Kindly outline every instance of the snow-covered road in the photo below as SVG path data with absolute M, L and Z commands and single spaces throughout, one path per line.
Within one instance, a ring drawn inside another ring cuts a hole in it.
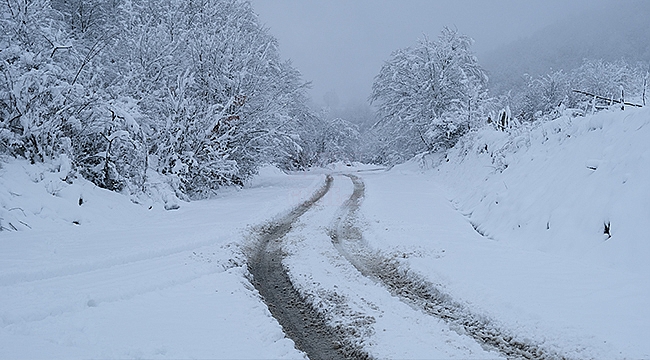
M 0 358 L 301 358 L 310 357 L 373 358 L 623 358 L 647 356 L 649 290 L 640 286 L 644 276 L 579 262 L 482 237 L 448 200 L 444 189 L 429 175 L 403 168 L 390 171 L 368 171 L 353 168 L 289 175 L 268 168 L 245 190 L 225 192 L 215 199 L 184 204 L 176 211 L 164 211 L 159 203 L 150 209 L 80 181 L 67 185 L 50 198 L 37 195 L 40 188 L 49 189 L 47 174 L 38 181 L 19 179 L 21 163 L 5 166 L 16 178 L 0 177 L 3 193 L 16 194 L 2 206 L 28 209 L 37 205 L 44 216 L 24 217 L 34 229 L 0 235 Z M 278 263 L 261 271 L 281 273 L 280 282 L 272 283 L 255 268 L 265 261 Z M 272 298 L 275 286 L 294 295 Z M 288 318 L 298 324 L 293 330 L 281 313 L 295 311 Z M 61 220 L 81 219 L 81 226 Z M 76 204 L 83 192 L 84 205 Z
M 294 285 L 306 301 L 323 314 L 329 324 L 344 343 L 343 350 L 357 349 L 374 358 L 499 358 L 499 353 L 485 350 L 469 336 L 459 331 L 453 330 L 441 319 L 427 315 L 416 307 L 412 306 L 390 292 L 381 283 L 359 271 L 341 251 L 337 241 L 333 241 L 341 221 L 345 221 L 351 205 L 358 200 L 350 176 L 336 175 L 328 193 L 300 218 L 292 230 L 283 239 L 282 248 L 285 252 L 284 264 Z
M 286 300 L 291 308 L 297 308 L 296 302 L 308 303 L 305 309 L 300 309 L 298 315 L 279 322 L 300 338 L 298 345 L 314 358 L 330 357 L 304 342 L 317 341 L 332 334 L 316 334 L 316 339 L 310 340 L 294 329 L 293 323 L 303 321 L 309 325 L 315 322 L 310 316 L 301 316 L 315 310 L 335 332 L 336 341 L 327 340 L 326 343 L 343 344 L 339 351 L 341 357 L 359 357 L 359 353 L 377 358 L 493 358 L 502 356 L 512 358 L 569 358 L 579 354 L 572 348 L 565 348 L 552 342 L 546 343 L 543 334 L 519 334 L 496 318 L 447 292 L 447 288 L 433 284 L 436 277 L 426 273 L 413 271 L 408 260 L 412 254 L 388 252 L 384 249 L 371 247 L 363 233 L 375 233 L 373 226 L 364 221 L 362 204 L 365 194 L 365 185 L 360 174 L 338 174 L 328 186 L 329 191 L 316 202 L 308 205 L 312 208 L 301 216 L 293 218 L 292 226 L 275 239 L 273 260 L 283 262 L 284 266 L 281 270 L 291 278 L 291 283 L 279 285 L 283 291 L 290 287 L 292 292 L 299 291 L 299 299 Z M 443 208 L 434 212 L 447 217 L 456 213 L 442 197 L 440 202 L 432 205 Z M 461 227 L 458 232 L 473 239 L 477 235 L 468 224 L 453 224 Z M 267 296 L 261 291 L 272 309 L 280 309 L 285 304 L 278 304 L 276 295 Z M 402 213 L 392 215 L 393 220 L 414 215 L 404 208 Z M 425 247 L 431 239 L 430 234 L 420 234 L 419 239 Z M 282 318 L 286 312 L 277 310 L 276 317 Z M 467 281 L 461 274 L 456 280 L 462 283 Z M 377 180 L 386 181 L 385 175 L 377 175 Z M 273 287 L 270 283 L 264 286 L 258 283 L 258 288 Z M 264 276 L 253 280 L 265 282 Z M 450 231 L 441 226 L 438 231 Z M 356 351 L 356 356 L 348 355 Z
M 451 206 L 442 188 L 425 174 L 389 172 L 385 173 L 345 173 L 336 175 L 328 193 L 301 217 L 279 246 L 285 251 L 284 266 L 294 286 L 311 306 L 321 312 L 349 348 L 358 349 L 375 358 L 496 358 L 624 358 L 646 353 L 647 317 L 648 290 L 638 285 L 644 282 L 642 274 L 634 274 L 579 261 L 572 261 L 544 252 L 509 245 L 481 236 L 464 216 Z

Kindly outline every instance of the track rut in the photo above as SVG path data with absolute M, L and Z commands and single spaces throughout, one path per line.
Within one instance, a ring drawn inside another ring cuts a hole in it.
M 364 275 L 381 283 L 394 295 L 427 314 L 442 319 L 454 328 L 460 328 L 484 347 L 496 350 L 507 358 L 528 359 L 567 359 L 560 354 L 555 353 L 534 343 L 521 339 L 496 325 L 494 321 L 480 314 L 475 313 L 449 295 L 442 292 L 432 283 L 420 275 L 411 271 L 397 260 L 369 249 L 363 240 L 363 233 L 357 226 L 359 208 L 365 195 L 365 186 L 361 178 L 355 175 L 347 174 L 354 184 L 353 194 L 343 205 L 339 216 L 335 221 L 330 232 L 331 239 L 338 251 Z
M 475 312 L 442 291 L 426 278 L 412 271 L 404 264 L 394 258 L 370 249 L 365 242 L 362 231 L 358 226 L 358 211 L 365 195 L 365 186 L 360 176 L 345 174 L 353 182 L 354 188 L 352 195 L 344 202 L 330 227 L 329 235 L 336 250 L 363 275 L 374 280 L 404 302 L 428 315 L 444 320 L 450 327 L 468 335 L 485 348 L 497 351 L 507 358 L 526 359 L 567 359 L 565 357 L 529 340 L 522 339 L 503 328 L 490 318 Z M 291 230 L 296 221 L 326 194 L 332 186 L 333 178 L 328 175 L 325 184 L 309 199 L 282 218 L 271 223 L 260 230 L 258 245 L 249 257 L 248 270 L 253 277 L 251 281 L 263 298 L 272 314 L 283 328 L 285 334 L 295 342 L 297 348 L 306 353 L 310 359 L 370 359 L 369 355 L 362 349 L 353 345 L 340 331 L 328 325 L 325 316 L 317 311 L 292 283 L 287 269 L 283 264 L 282 240 Z
M 358 359 L 369 358 L 364 352 L 349 343 L 343 334 L 328 325 L 325 317 L 314 308 L 299 292 L 292 284 L 286 268 L 281 264 L 284 256 L 280 245 L 282 238 L 291 230 L 294 223 L 328 192 L 333 181 L 332 177 L 328 175 L 325 184 L 309 199 L 300 205 L 284 217 L 269 224 L 261 230 L 258 245 L 249 258 L 248 269 L 253 278 L 252 283 L 263 298 L 274 318 L 279 322 L 287 336 L 293 340 L 297 348 L 306 353 L 310 359 Z

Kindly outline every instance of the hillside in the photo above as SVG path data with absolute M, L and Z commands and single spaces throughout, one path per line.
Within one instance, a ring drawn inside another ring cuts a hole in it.
M 650 269 L 647 259 L 650 254 L 650 243 L 646 227 L 650 216 L 650 208 L 647 201 L 650 197 L 650 151 L 647 146 L 647 140 L 650 136 L 650 110 L 645 108 L 601 112 L 592 116 L 571 118 L 566 116 L 535 127 L 515 129 L 510 133 L 498 132 L 486 128 L 472 135 L 451 151 L 447 159 L 433 171 L 437 179 L 450 186 L 454 204 L 472 222 L 479 232 L 490 238 L 619 269 L 648 274 Z
M 622 58 L 631 63 L 650 61 L 650 34 L 647 20 L 650 16 L 650 3 L 646 1 L 627 0 L 616 3 L 616 8 L 600 6 L 567 16 L 553 25 L 549 26 L 526 38 L 521 39 L 481 56 L 481 62 L 490 75 L 490 87 L 497 92 L 506 91 L 524 84 L 523 75 L 539 76 L 554 70 L 570 70 L 581 65 L 584 59 L 602 59 L 606 61 L 614 61 Z
M 386 174 L 365 175 L 366 197 L 361 208 L 364 215 L 364 236 L 370 247 L 398 262 L 405 273 L 432 282 L 439 291 L 463 305 L 468 312 L 482 314 L 486 322 L 524 343 L 532 343 L 571 358 L 647 358 L 650 354 L 647 342 L 650 314 L 647 307 L 650 293 L 645 283 L 650 275 L 650 236 L 646 230 L 650 217 L 650 151 L 646 145 L 650 134 L 650 109 L 607 111 L 585 117 L 562 117 L 550 122 L 501 132 L 486 128 L 467 136 L 444 157 L 427 155 L 395 167 Z

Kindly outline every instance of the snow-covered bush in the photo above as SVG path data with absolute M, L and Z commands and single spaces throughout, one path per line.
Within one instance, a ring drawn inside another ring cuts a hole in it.
M 643 65 L 632 66 L 623 60 L 619 60 L 614 62 L 606 62 L 602 60 L 585 60 L 582 66 L 573 71 L 573 84 L 575 88 L 600 96 L 616 99 L 620 99 L 620 87 L 623 86 L 626 92 L 631 96 L 637 96 L 642 93 L 643 79 L 646 72 L 643 69 Z
M 647 72 L 647 65 L 641 64 L 633 66 L 622 60 L 611 62 L 600 60 L 585 60 L 581 66 L 568 72 L 560 70 L 536 78 L 528 77 L 527 86 L 520 94 L 513 95 L 512 99 L 514 116 L 521 121 L 547 121 L 552 120 L 562 115 L 565 109 L 578 109 L 583 113 L 592 111 L 598 108 L 614 104 L 613 101 L 594 100 L 594 96 L 620 101 L 621 97 L 621 87 L 625 94 L 625 101 L 641 99 L 644 85 L 644 79 Z M 587 97 L 584 92 L 593 95 Z M 579 93 L 573 91 L 578 90 L 584 93 Z
M 0 26 L 3 30 L 0 34 L 0 130 L 0 151 L 15 156 L 25 157 L 34 163 L 67 151 L 68 135 L 65 122 L 71 111 L 71 99 L 77 90 L 67 79 L 71 72 L 66 68 L 67 46 L 67 36 L 63 22 L 58 19 L 46 0 L 32 1 L 8 0 L 0 4 Z
M 356 161 L 358 154 L 358 149 L 360 138 L 359 130 L 356 126 L 341 118 L 335 118 L 331 120 L 324 120 L 322 124 L 323 128 L 318 133 L 318 137 L 316 140 L 317 161 L 319 165 L 323 165 L 340 161 L 349 162 Z

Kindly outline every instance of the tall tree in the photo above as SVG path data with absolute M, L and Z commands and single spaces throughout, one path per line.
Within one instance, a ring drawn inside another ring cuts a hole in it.
M 378 122 L 375 126 L 382 134 L 383 146 L 400 159 L 408 158 L 422 151 L 433 151 L 453 146 L 458 137 L 468 130 L 477 119 L 471 115 L 479 108 L 478 103 L 484 98 L 487 81 L 487 77 L 471 50 L 472 39 L 449 28 L 444 28 L 436 41 L 432 41 L 427 38 L 421 39 L 415 47 L 403 49 L 394 52 L 376 77 L 372 90 L 371 101 L 378 104 Z

